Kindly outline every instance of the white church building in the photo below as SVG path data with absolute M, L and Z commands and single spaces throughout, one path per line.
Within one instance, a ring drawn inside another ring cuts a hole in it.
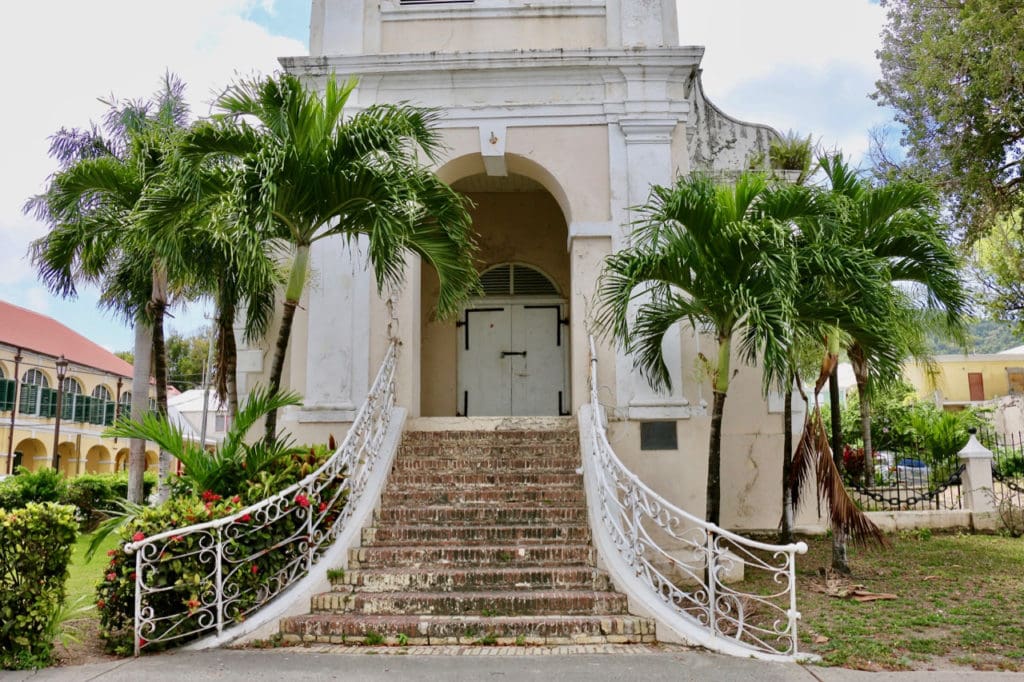
M 596 285 L 603 257 L 629 244 L 630 207 L 645 203 L 652 185 L 670 185 L 678 175 L 698 171 L 726 174 L 748 168 L 778 134 L 769 127 L 735 120 L 706 99 L 701 79 L 702 46 L 679 46 L 676 1 L 670 0 L 313 0 L 309 56 L 282 58 L 285 69 L 320 87 L 331 76 L 360 78 L 349 106 L 402 102 L 439 108 L 447 155 L 435 172 L 471 200 L 484 295 L 470 301 L 456 320 L 432 318 L 438 287 L 435 272 L 414 256 L 407 262 L 406 281 L 393 304 L 401 346 L 397 377 L 398 404 L 408 411 L 407 431 L 431 420 L 471 420 L 478 417 L 573 416 L 589 401 L 589 347 Z M 386 350 L 390 304 L 376 290 L 363 254 L 332 238 L 316 243 L 311 254 L 313 278 L 296 317 L 283 383 L 304 396 L 304 405 L 283 414 L 279 424 L 305 442 L 343 433 L 362 402 Z M 652 392 L 624 352 L 598 340 L 599 396 L 608 413 L 611 442 L 625 463 L 661 494 L 698 515 L 703 515 L 711 387 L 698 368 L 699 353 L 713 349 L 713 340 L 681 325 L 665 341 L 675 388 L 669 395 Z M 724 408 L 722 526 L 739 529 L 775 529 L 781 516 L 782 401 L 762 397 L 757 368 L 742 367 Z M 239 360 L 241 390 L 265 381 L 271 364 L 268 347 L 242 347 Z

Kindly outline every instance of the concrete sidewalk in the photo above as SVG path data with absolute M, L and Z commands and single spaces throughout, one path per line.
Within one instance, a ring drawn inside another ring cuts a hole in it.
M 435 649 L 428 653 L 417 653 L 415 646 L 407 649 L 382 649 L 342 647 L 287 648 L 268 650 L 219 650 L 161 654 L 88 665 L 46 669 L 38 672 L 0 672 L 0 681 L 23 681 L 65 680 L 79 682 L 90 680 L 117 681 L 183 680 L 187 682 L 210 680 L 280 681 L 294 678 L 305 681 L 342 680 L 357 682 L 376 680 L 432 680 L 475 681 L 479 680 L 585 682 L 600 680 L 622 680 L 652 682 L 712 681 L 719 682 L 759 681 L 846 682 L 897 680 L 904 682 L 974 682 L 1024 679 L 1024 674 L 962 671 L 937 672 L 873 673 L 834 668 L 767 663 L 730 657 L 678 647 L 663 646 L 625 649 L 600 653 L 566 653 L 557 649 L 498 647 L 454 648 L 449 654 Z

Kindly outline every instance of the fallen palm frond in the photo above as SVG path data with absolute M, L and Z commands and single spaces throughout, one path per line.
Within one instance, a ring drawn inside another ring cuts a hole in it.
M 860 545 L 873 541 L 884 547 L 887 543 L 881 530 L 856 505 L 845 489 L 840 472 L 835 464 L 819 406 L 816 401 L 813 410 L 809 411 L 802 434 L 794 455 L 790 484 L 794 511 L 802 500 L 801 493 L 813 469 L 817 487 L 817 498 L 828 506 L 832 530 L 844 532 Z

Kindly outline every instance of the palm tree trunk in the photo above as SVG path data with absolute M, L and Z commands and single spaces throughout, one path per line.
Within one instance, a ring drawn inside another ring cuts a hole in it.
M 731 337 L 719 337 L 718 363 L 713 394 L 713 403 L 709 436 L 709 449 L 706 494 L 706 520 L 719 526 L 720 520 L 721 494 L 721 428 L 725 401 L 729 383 L 731 344 Z
M 871 437 L 871 424 L 868 363 L 862 348 L 857 344 L 853 344 L 848 351 L 857 384 L 864 457 L 864 475 L 865 485 L 870 486 L 874 484 L 873 445 Z
M 839 399 L 838 364 L 832 370 L 829 380 L 830 410 L 833 460 L 838 468 L 842 466 L 842 444 L 841 419 Z M 846 533 L 842 529 L 834 527 L 832 539 L 832 569 L 847 575 L 851 573 L 848 562 Z
M 235 306 L 230 297 L 223 297 L 218 308 L 217 318 L 216 353 L 216 392 L 219 399 L 228 403 L 229 413 L 232 417 L 237 416 L 238 406 L 237 384 L 235 375 L 237 368 L 237 349 L 234 336 Z
M 783 431 L 784 440 L 783 449 L 782 482 L 782 510 L 781 527 L 779 541 L 782 545 L 793 542 L 793 517 L 791 487 L 793 447 L 793 437 L 792 430 L 793 378 L 790 374 L 790 380 L 788 384 L 789 390 L 784 392 Z
M 269 381 L 269 389 L 272 394 L 279 391 L 282 377 L 285 357 L 288 348 L 295 311 L 301 297 L 306 277 L 309 257 L 309 245 L 297 245 L 295 258 L 292 267 L 284 299 L 284 308 Z M 276 439 L 277 409 L 267 412 L 265 423 L 265 441 L 271 445 Z
M 135 330 L 132 390 L 130 417 L 133 421 L 140 421 L 148 409 L 149 384 L 153 333 L 152 329 L 139 314 L 135 321 Z M 128 494 L 128 501 L 137 504 L 144 504 L 144 492 L 143 477 L 146 467 L 146 459 L 145 455 L 146 441 L 134 438 L 130 442 Z
M 156 401 L 157 413 L 162 416 L 167 415 L 167 362 L 164 332 L 164 322 L 167 303 L 167 281 L 166 274 L 161 267 L 154 268 L 153 295 L 150 305 L 153 319 L 152 325 L 153 333 L 152 351 L 156 393 Z M 169 495 L 169 487 L 167 481 L 170 471 L 171 454 L 160 448 L 158 466 L 157 501 L 163 503 Z

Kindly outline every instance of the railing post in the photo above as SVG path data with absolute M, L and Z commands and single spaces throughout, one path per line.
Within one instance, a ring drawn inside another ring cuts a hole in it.
M 969 441 L 957 455 L 964 468 L 962 485 L 965 509 L 970 510 L 972 515 L 983 514 L 991 514 L 995 512 L 995 506 L 992 469 L 993 453 L 982 445 L 976 438 L 976 430 L 971 428 Z M 976 526 L 980 519 L 975 517 Z
M 709 627 L 714 635 L 718 634 L 716 610 L 717 606 L 717 598 L 716 581 L 717 567 L 714 532 L 708 528 L 705 532 L 707 557 L 705 578 L 708 597 L 708 605 Z
M 314 516 L 316 507 L 311 498 L 306 506 L 307 516 L 306 524 L 307 540 L 307 546 L 308 548 L 306 560 L 306 568 L 307 572 L 311 569 L 314 562 L 315 549 L 314 546 Z
M 135 589 L 134 631 L 134 656 L 139 657 L 141 649 L 141 609 L 142 595 L 141 593 L 143 580 L 142 569 L 142 552 L 140 547 L 135 554 L 135 570 L 136 574 Z
M 217 615 L 217 632 L 219 636 L 223 631 L 224 618 L 223 595 L 223 548 L 221 528 L 219 526 L 215 528 L 216 538 L 215 569 L 215 592 Z

